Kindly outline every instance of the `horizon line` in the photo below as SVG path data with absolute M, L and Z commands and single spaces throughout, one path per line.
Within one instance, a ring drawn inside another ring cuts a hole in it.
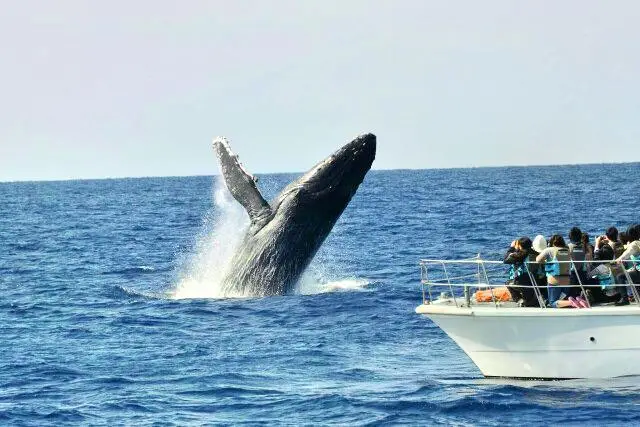
M 628 165 L 640 163 L 640 161 L 623 161 L 619 162 L 599 162 L 577 163 L 541 164 L 536 164 L 492 165 L 468 166 L 433 167 L 417 168 L 372 168 L 370 172 L 385 171 L 411 171 L 436 170 L 484 169 L 499 168 L 553 167 L 558 166 L 566 167 L 571 166 L 619 165 Z M 58 182 L 79 181 L 121 180 L 128 179 L 179 178 L 208 177 L 214 177 L 219 175 L 219 173 L 206 175 L 195 174 L 191 175 L 151 175 L 129 176 L 97 177 L 64 178 L 48 179 L 32 179 L 0 180 L 0 184 L 23 183 Z M 251 173 L 254 175 L 287 175 L 302 174 L 307 171 L 288 171 L 286 172 L 259 172 Z

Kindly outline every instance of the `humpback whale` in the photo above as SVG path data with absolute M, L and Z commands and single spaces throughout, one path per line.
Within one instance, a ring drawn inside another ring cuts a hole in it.
M 315 166 L 305 174 L 291 183 L 270 204 L 266 201 L 256 186 L 257 179 L 244 169 L 237 156 L 232 152 L 227 140 L 221 136 L 213 142 L 225 183 L 232 196 L 243 206 L 250 218 L 250 224 L 223 276 L 221 288 L 223 295 L 265 296 L 286 294 L 292 290 L 346 207 L 372 165 L 376 150 L 376 137 L 372 134 L 363 134 L 348 143 Z

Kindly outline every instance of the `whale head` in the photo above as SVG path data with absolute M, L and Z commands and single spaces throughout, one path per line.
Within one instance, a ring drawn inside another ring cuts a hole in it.
M 298 179 L 287 186 L 276 199 L 273 205 L 274 212 L 287 211 L 288 215 L 301 215 L 324 216 L 326 220 L 336 220 L 344 210 L 369 171 L 375 158 L 376 148 L 376 137 L 372 134 L 363 134 L 354 139 L 320 162 Z

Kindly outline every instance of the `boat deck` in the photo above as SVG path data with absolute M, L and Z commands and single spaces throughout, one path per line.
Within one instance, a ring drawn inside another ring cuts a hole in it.
M 490 303 L 486 303 L 468 306 L 456 306 L 452 299 L 450 304 L 445 303 L 429 304 L 422 304 L 415 308 L 415 313 L 428 315 L 432 314 L 462 316 L 561 316 L 591 316 L 640 315 L 640 306 L 636 305 L 631 305 L 618 307 L 611 304 L 597 305 L 582 309 L 550 309 L 546 307 L 521 307 L 512 302 L 506 303 L 499 303 L 498 307 Z

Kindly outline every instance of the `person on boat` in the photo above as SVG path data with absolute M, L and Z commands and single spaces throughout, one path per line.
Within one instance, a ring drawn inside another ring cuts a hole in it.
M 619 258 L 626 249 L 631 242 L 631 240 L 627 232 L 628 231 L 624 231 L 619 233 L 619 240 L 622 247 L 621 253 L 614 258 Z M 630 261 L 625 261 L 618 265 L 615 277 L 617 278 L 619 274 L 624 274 L 624 269 L 630 269 L 633 267 L 633 263 Z M 633 293 L 630 287 L 627 287 L 627 294 L 630 300 L 632 299 Z
M 622 231 L 624 232 L 620 232 L 619 235 L 618 239 L 623 247 L 624 250 L 626 250 L 627 246 L 630 242 L 630 239 L 626 231 Z
M 625 250 L 615 261 L 626 269 L 626 273 L 624 272 L 616 277 L 616 283 L 624 283 L 630 286 L 619 286 L 619 291 L 622 296 L 616 303 L 616 305 L 629 305 L 629 299 L 628 292 L 631 286 L 640 284 L 640 224 L 636 224 L 628 228 L 627 233 L 627 237 L 630 241 Z M 627 277 L 632 281 L 630 283 Z
M 586 281 L 587 277 L 586 273 L 587 267 L 586 263 L 589 259 L 590 246 L 588 240 L 588 235 L 586 235 L 586 242 L 584 238 L 585 234 L 577 227 L 573 227 L 569 232 L 570 243 L 568 245 L 570 255 L 573 262 L 570 271 L 570 279 L 569 281 L 571 286 L 568 290 L 568 297 L 578 297 L 581 293 L 581 286 Z
M 542 251 L 536 258 L 537 263 L 544 264 L 548 285 L 548 302 L 551 307 L 559 308 L 572 307 L 572 302 L 566 299 L 568 295 L 570 282 L 570 271 L 571 267 L 570 263 L 571 255 L 562 235 L 554 234 L 549 241 L 549 247 Z
M 514 240 L 504 256 L 504 264 L 510 264 L 509 275 L 509 279 L 507 283 L 507 287 L 511 295 L 512 301 L 519 302 L 524 306 L 539 306 L 537 297 L 532 285 L 530 273 L 536 275 L 538 268 L 538 264 L 532 263 L 535 259 L 538 253 L 532 250 L 532 240 L 528 237 L 523 237 Z
M 570 229 L 569 234 L 569 241 L 570 241 L 567 247 L 571 250 L 576 246 L 580 246 L 581 244 L 582 234 L 583 234 L 580 228 L 574 226 Z
M 542 252 L 543 250 L 547 248 L 547 242 L 544 236 L 539 234 L 534 239 L 532 245 L 532 247 L 538 254 Z
M 596 237 L 593 261 L 587 273 L 587 279 L 586 284 L 588 287 L 585 291 L 588 299 L 591 304 L 597 304 L 614 302 L 619 300 L 620 296 L 615 285 L 615 271 L 612 267 L 611 263 L 615 258 L 615 252 L 613 246 L 609 244 L 609 239 L 607 235 Z
M 624 251 L 624 247 L 623 243 L 619 239 L 619 234 L 618 229 L 614 226 L 610 226 L 606 231 L 605 235 L 604 235 L 606 243 L 608 243 L 612 248 L 614 252 L 615 258 L 621 256 Z M 626 237 L 626 233 L 621 233 L 624 234 Z
M 628 246 L 632 241 L 627 231 L 625 231 L 619 233 L 619 240 L 622 246 L 622 252 L 618 257 L 617 255 L 616 259 L 618 258 L 627 250 Z M 626 266 L 627 264 L 630 269 L 631 264 L 630 262 L 626 262 L 625 264 Z
M 617 228 L 615 226 L 611 226 L 606 230 L 605 234 L 596 238 L 596 244 L 594 250 L 594 260 L 612 260 L 621 256 L 625 249 L 625 246 L 628 241 L 626 232 L 619 233 Z M 615 277 L 623 272 L 621 267 L 612 266 L 612 272 L 615 282 Z M 607 245 L 613 250 L 613 257 L 610 259 L 607 249 Z M 607 292 L 612 292 L 610 288 Z M 604 251 L 602 254 L 598 253 Z
M 594 251 L 594 247 L 590 242 L 590 237 L 588 233 L 583 233 L 581 238 L 581 242 L 583 249 L 585 252 L 585 259 L 588 260 L 592 260 L 593 258 Z
M 547 283 L 547 279 L 545 271 L 543 265 L 536 263 L 535 266 L 535 272 L 532 266 L 532 271 L 534 271 L 534 278 L 535 282 L 534 285 L 538 287 L 538 290 L 542 296 L 544 300 L 548 300 Z M 532 245 L 532 252 L 536 256 L 532 257 L 534 262 L 539 254 L 547 248 L 547 241 L 544 236 L 539 234 L 534 239 Z

